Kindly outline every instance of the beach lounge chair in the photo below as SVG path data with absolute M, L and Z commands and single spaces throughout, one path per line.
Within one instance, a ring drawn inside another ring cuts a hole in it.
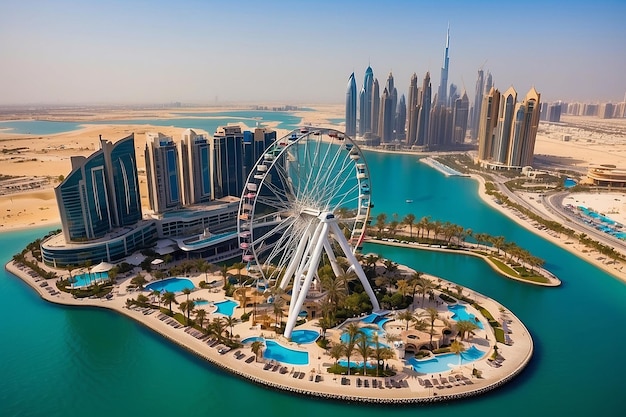
M 270 370 L 268 369 L 272 368 L 272 364 L 270 363 L 266 363 L 263 368 L 265 370 Z
M 378 386 L 378 381 L 375 379 L 373 379 L 372 382 L 372 386 L 373 388 L 377 388 Z
M 316 374 L 315 377 L 315 382 L 317 383 L 321 381 L 322 381 L 322 376 L 318 374 Z
M 244 361 L 247 363 L 252 363 L 255 359 L 255 355 L 253 355 L 249 357 Z
M 363 383 L 365 388 L 369 388 L 370 384 L 369 385 L 369 381 L 368 379 L 364 379 Z
M 356 379 L 357 387 L 361 387 L 362 383 L 362 382 L 361 378 L 358 378 Z
M 298 376 L 298 379 L 303 379 L 305 375 L 305 374 L 304 372 L 300 372 Z
M 427 388 L 433 388 L 433 384 L 432 383 L 429 379 L 425 379 L 424 382 L 424 387 Z

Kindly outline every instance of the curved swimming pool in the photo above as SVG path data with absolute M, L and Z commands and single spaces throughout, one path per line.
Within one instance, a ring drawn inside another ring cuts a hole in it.
M 437 355 L 433 358 L 423 360 L 419 360 L 413 357 L 407 360 L 405 362 L 413 367 L 414 371 L 425 374 L 432 373 L 438 373 L 448 371 L 457 366 L 473 362 L 481 358 L 486 353 L 473 346 L 471 347 L 459 355 L 452 353 Z
M 230 300 L 226 300 L 219 302 L 215 302 L 214 304 L 217 308 L 215 312 L 216 313 L 228 316 L 232 316 L 234 312 L 235 307 L 238 306 L 238 303 L 234 301 Z
M 147 290 L 151 291 L 156 290 L 160 292 L 181 292 L 185 289 L 193 289 L 194 285 L 192 281 L 186 278 L 179 278 L 175 277 L 149 283 L 149 284 L 144 287 Z
M 478 318 L 474 315 L 466 311 L 466 307 L 462 305 L 457 304 L 450 306 L 448 306 L 448 310 L 452 312 L 453 314 L 451 318 L 456 321 L 470 321 L 475 323 L 479 327 L 477 328 L 484 329 L 483 325 Z
M 312 330 L 294 330 L 291 335 L 291 341 L 300 344 L 307 344 L 312 343 L 316 341 L 320 335 L 319 332 Z
M 263 352 L 263 358 L 270 359 L 286 364 L 295 365 L 309 365 L 308 352 L 291 349 L 282 345 L 275 341 L 266 339 L 262 337 L 256 337 L 251 337 L 241 340 L 243 344 L 251 343 L 255 341 L 260 341 L 265 344 L 265 348 Z

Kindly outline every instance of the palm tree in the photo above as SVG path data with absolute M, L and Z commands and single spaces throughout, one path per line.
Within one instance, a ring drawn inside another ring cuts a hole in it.
M 185 288 L 181 291 L 186 295 L 186 300 L 188 303 L 189 299 L 189 295 L 191 294 L 191 289 L 187 288 Z
M 131 279 L 131 283 L 135 285 L 136 285 L 137 288 L 142 289 L 143 289 L 143 286 L 148 282 L 142 274 L 138 274 L 133 278 Z
M 376 220 L 376 224 L 375 224 L 378 229 L 378 232 L 381 233 L 385 227 L 387 219 L 387 215 L 383 213 L 377 215 Z
M 230 329 L 230 337 L 231 341 L 233 337 L 233 327 L 237 322 L 236 318 L 235 318 L 232 316 L 227 316 L 225 319 L 225 323 Z
M 462 360 L 462 356 L 461 354 L 466 350 L 462 342 L 459 341 L 455 339 L 451 344 L 450 347 L 450 351 L 459 356 L 459 365 L 461 365 Z
M 350 375 L 350 358 L 356 346 L 358 335 L 363 333 L 358 324 L 352 322 L 345 328 L 347 329 L 343 332 L 348 335 L 348 339 L 345 343 L 345 354 L 347 358 L 348 370 L 348 375 Z
M 282 323 L 283 309 L 284 301 L 281 297 L 280 299 L 275 299 L 273 305 L 273 311 L 275 315 L 275 322 L 277 326 L 275 326 L 275 330 L 277 333 L 279 328 Z
M 195 307 L 195 303 L 193 300 L 189 300 L 186 304 L 187 319 L 187 323 L 189 326 L 191 322 L 190 320 L 190 316 L 193 311 Z
M 366 369 L 367 361 L 373 353 L 372 349 L 369 345 L 369 339 L 365 333 L 361 333 L 357 335 L 356 345 L 356 349 L 359 353 L 363 359 L 363 375 L 367 375 Z
M 405 331 L 408 331 L 409 324 L 414 318 L 414 317 L 412 312 L 408 310 L 401 311 L 403 312 L 398 313 L 396 317 L 398 320 L 402 320 L 406 321 L 406 327 Z
M 161 293 L 160 291 L 155 289 L 150 292 L 150 294 L 153 298 L 157 300 L 159 309 L 160 309 Z
M 345 356 L 345 347 L 347 347 L 343 344 L 333 344 L 329 351 L 329 356 L 334 359 L 335 359 L 335 365 L 337 365 L 338 360 Z
M 412 229 L 415 224 L 415 222 L 416 216 L 410 213 L 403 218 L 402 223 L 409 226 L 410 230 L 410 236 L 412 239 Z
M 372 338 L 372 344 L 373 346 L 371 356 L 376 359 L 376 376 L 379 377 L 379 371 L 383 361 L 394 358 L 394 354 L 391 348 L 385 346 L 379 343 L 379 336 L 377 332 L 374 332 Z M 387 338 L 388 342 L 393 343 L 393 340 Z
M 425 310 L 425 313 L 428 317 L 430 321 L 430 341 L 429 343 L 432 350 L 432 347 L 433 349 L 432 338 L 434 334 L 434 322 L 439 318 L 439 314 L 437 309 L 430 307 Z
M 456 322 L 456 328 L 457 332 L 461 339 L 462 340 L 464 340 L 467 334 L 468 338 L 471 333 L 472 332 L 478 328 L 478 325 L 474 322 L 470 320 L 460 320 Z
M 261 341 L 257 340 L 255 340 L 251 345 L 251 349 L 253 353 L 255 356 L 255 362 L 259 360 L 258 359 L 260 355 L 262 352 L 263 347 L 263 343 Z
M 423 308 L 425 299 L 425 294 L 429 292 L 431 289 L 435 288 L 435 284 L 430 280 L 420 275 L 419 275 L 417 279 L 417 285 L 419 288 L 419 292 L 422 296 L 421 305 Z
M 172 310 L 172 303 L 177 303 L 176 298 L 176 294 L 172 292 L 166 291 L 161 295 L 161 299 L 165 305 L 166 303 L 169 305 L 170 315 L 174 314 L 173 313 Z
M 218 340 L 222 340 L 223 338 L 223 334 L 225 330 L 225 324 L 222 318 L 220 317 L 215 317 L 208 326 L 208 329 L 210 333 L 216 336 Z
M 198 320 L 200 328 L 203 328 L 203 323 L 207 313 L 206 310 L 202 309 L 198 309 L 196 312 L 196 319 Z

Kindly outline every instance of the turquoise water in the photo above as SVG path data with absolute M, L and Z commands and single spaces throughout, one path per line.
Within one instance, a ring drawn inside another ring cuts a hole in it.
M 309 363 L 308 356 L 308 352 L 304 351 L 299 351 L 288 348 L 272 340 L 265 340 L 266 347 L 263 353 L 264 358 L 278 361 L 285 364 L 294 365 L 306 365 Z
M 318 332 L 310 330 L 293 330 L 291 337 L 291 341 L 300 344 L 306 344 L 315 342 L 319 336 L 320 336 Z
M 574 180 L 570 178 L 568 178 L 564 180 L 564 187 L 569 188 L 573 187 L 573 186 L 577 185 L 577 182 Z
M 81 123 L 58 121 L 39 121 L 29 120 L 27 121 L 10 121 L 0 122 L 0 131 L 7 133 L 42 135 L 48 135 L 77 130 L 87 124 L 82 122 Z
M 465 306 L 456 304 L 457 305 L 448 306 L 448 310 L 454 313 L 451 318 L 457 321 L 465 320 L 474 322 L 480 329 L 484 329 L 482 322 L 476 319 L 476 316 L 467 312 Z
M 161 292 L 181 292 L 185 289 L 193 289 L 194 285 L 192 281 L 186 278 L 168 278 L 163 280 L 153 282 L 146 285 L 145 289 L 149 291 L 157 290 Z
M 72 276 L 73 280 L 73 287 L 76 288 L 90 285 L 100 281 L 104 281 L 108 279 L 108 272 L 93 272 L 91 273 L 85 273 L 77 274 Z
M 414 358 L 405 361 L 412 366 L 415 371 L 424 374 L 445 372 L 459 365 L 467 364 L 476 361 L 486 353 L 472 346 L 460 354 L 460 356 L 452 353 L 437 355 L 433 358 L 424 360 L 418 360 Z
M 232 316 L 235 308 L 238 304 L 235 302 L 231 300 L 224 300 L 226 301 L 217 302 L 213 304 L 217 307 L 216 313 L 218 313 L 227 316 Z
M 363 361 L 356 361 L 352 359 L 351 359 L 349 363 L 350 364 L 350 368 L 355 369 L 362 369 L 363 367 Z M 374 369 L 376 368 L 376 364 L 371 361 L 370 361 L 365 364 L 367 369 Z M 348 366 L 348 362 L 346 359 L 342 359 L 337 362 L 339 365 L 347 368 Z M 358 353 L 357 356 L 358 358 Z
M 270 360 L 274 360 L 284 364 L 295 365 L 306 365 L 309 363 L 308 356 L 308 352 L 291 349 L 284 346 L 275 341 L 266 339 L 263 337 L 250 337 L 242 340 L 242 344 L 246 345 L 256 341 L 260 341 L 264 343 L 265 347 L 263 351 L 263 357 Z
M 83 126 L 103 124 L 108 125 L 138 125 L 171 126 L 204 130 L 210 134 L 214 133 L 218 127 L 230 123 L 243 122 L 252 129 L 258 124 L 263 127 L 264 122 L 274 121 L 279 122 L 277 128 L 291 130 L 297 128 L 301 122 L 301 118 L 286 112 L 260 111 L 237 111 L 233 112 L 201 113 L 179 113 L 183 117 L 168 119 L 132 119 L 77 123 L 73 122 L 41 121 L 18 121 L 0 122 L 0 129 L 7 128 L 9 133 L 48 135 L 76 130 Z
M 430 413 L 455 413 L 466 416 L 505 415 L 509 417 L 535 415 L 590 416 L 598 412 L 622 414 L 624 403 L 621 386 L 626 369 L 622 348 L 626 343 L 626 336 L 619 326 L 626 321 L 626 285 L 588 263 L 534 235 L 480 201 L 476 195 L 477 183 L 468 178 L 446 177 L 409 156 L 366 153 L 372 179 L 373 215 L 384 212 L 402 217 L 410 211 L 418 217 L 430 215 L 433 220 L 451 221 L 480 232 L 502 235 L 546 260 L 546 266 L 564 281 L 560 288 L 543 288 L 504 279 L 479 259 L 467 256 L 365 244 L 364 252 L 375 252 L 421 271 L 437 275 L 474 289 L 501 302 L 526 324 L 535 341 L 535 354 L 531 363 L 520 376 L 500 389 L 481 397 L 440 405 L 395 408 L 393 416 L 412 416 Z M 0 302 L 6 315 L 0 325 L 0 416 L 19 416 L 108 417 L 112 415 L 201 416 L 216 414 L 253 415 L 260 417 L 290 415 L 294 409 L 302 416 L 337 415 L 344 417 L 378 416 L 389 408 L 321 401 L 265 389 L 220 371 L 125 317 L 100 309 L 63 307 L 44 302 L 24 283 L 0 269 Z M 27 243 L 45 234 L 50 228 L 0 233 L 0 263 L 4 264 Z M 414 204 L 406 204 L 405 199 L 414 199 Z M 596 369 L 610 369 L 600 375 Z M 19 320 L 12 319 L 12 314 L 19 314 Z

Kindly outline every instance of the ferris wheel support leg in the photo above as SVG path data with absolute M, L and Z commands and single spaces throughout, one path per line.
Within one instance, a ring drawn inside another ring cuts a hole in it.
M 377 299 L 365 274 L 358 261 L 354 255 L 349 245 L 336 222 L 331 222 L 329 225 L 335 236 L 336 241 L 338 242 L 347 258 L 362 284 L 372 303 L 373 309 L 375 311 L 381 310 Z
M 333 271 L 335 275 L 335 276 L 339 276 L 345 273 L 342 269 L 337 262 L 337 260 L 332 248 L 331 244 L 329 240 L 325 239 L 324 243 L 324 247 L 325 251 L 327 254 Z
M 299 264 L 298 260 L 302 259 L 303 253 L 307 245 L 309 240 L 306 234 L 299 243 L 294 256 L 288 266 L 282 279 L 280 283 L 280 288 L 285 291 L 290 281 L 293 276 L 294 272 Z
M 289 339 L 297 321 L 298 315 L 306 297 L 313 278 L 317 272 L 316 269 L 320 259 L 325 240 L 327 239 L 328 229 L 328 223 L 325 222 L 320 224 L 322 226 L 319 234 L 315 233 L 318 237 L 314 248 L 311 254 L 310 266 L 315 266 L 315 268 L 309 267 L 305 280 L 298 293 L 295 304 L 291 310 L 287 322 L 284 336 Z

